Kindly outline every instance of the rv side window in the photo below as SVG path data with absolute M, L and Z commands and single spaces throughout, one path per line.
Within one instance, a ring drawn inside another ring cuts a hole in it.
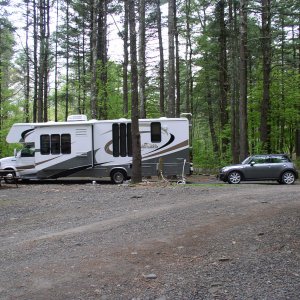
M 46 155 L 50 154 L 50 136 L 48 135 L 42 135 L 40 137 L 40 141 L 41 149 L 40 151 L 42 155 Z
M 119 136 L 119 125 L 115 123 L 115 124 L 112 125 L 112 133 L 113 137 L 112 135 L 113 145 L 113 155 L 114 157 L 118 157 L 120 153 L 119 152 L 120 145 Z
M 62 134 L 61 137 L 61 153 L 64 154 L 70 154 L 71 152 L 71 135 L 69 134 Z
M 128 156 L 132 156 L 132 144 L 131 129 L 131 123 L 128 123 L 127 126 L 127 152 Z
M 113 156 L 116 157 L 122 156 L 120 157 L 132 156 L 131 134 L 131 123 L 119 123 L 121 124 L 114 123 L 112 126 L 112 131 L 113 151 Z
M 122 123 L 120 125 L 120 155 L 121 157 L 125 157 L 126 155 L 126 124 Z
M 58 134 L 55 134 L 51 135 L 51 154 L 60 154 L 60 135 Z
M 40 151 L 42 155 L 49 155 L 50 153 L 55 155 L 60 154 L 70 154 L 71 152 L 71 135 L 69 134 L 64 134 L 60 135 L 58 134 L 57 134 L 50 135 L 41 135 L 40 138 L 40 145 L 41 149 Z
M 35 155 L 35 144 L 33 143 L 27 143 L 25 144 L 24 144 L 22 149 L 21 152 L 21 157 L 34 157 Z
M 151 125 L 151 142 L 157 143 L 161 142 L 161 123 L 159 122 L 152 122 Z

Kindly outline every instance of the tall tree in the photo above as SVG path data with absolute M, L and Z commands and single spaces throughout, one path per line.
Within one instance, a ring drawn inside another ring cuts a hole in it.
M 177 9 L 175 4 L 174 6 L 174 28 L 175 48 L 175 67 L 176 77 L 175 75 L 176 83 L 176 89 L 175 108 L 175 116 L 178 117 L 180 116 L 181 95 L 180 80 L 180 66 L 179 47 L 179 35 L 177 16 Z
M 146 93 L 145 89 L 146 83 L 146 40 L 145 19 L 145 0 L 139 0 L 139 54 L 139 88 L 140 110 L 140 117 L 142 118 L 146 118 Z
M 54 82 L 55 80 L 54 87 L 55 91 L 54 100 L 54 119 L 57 123 L 58 119 L 58 42 L 59 18 L 59 0 L 56 0 L 56 22 L 55 41 L 55 55 L 54 53 L 55 59 L 55 71 L 54 78 L 55 76 Z
M 107 53 L 107 16 L 108 12 L 107 5 L 107 0 L 100 0 L 99 5 L 98 13 L 97 36 L 97 84 L 97 97 L 100 101 L 99 106 L 99 111 L 96 116 L 101 119 L 107 119 L 108 112 L 107 111 L 107 66 L 108 62 Z
M 240 0 L 240 90 L 239 113 L 239 126 L 240 132 L 239 136 L 240 146 L 240 161 L 247 157 L 248 153 L 248 139 L 247 116 L 247 8 L 248 0 Z
M 175 5 L 175 0 L 169 0 L 168 3 L 168 40 L 169 44 L 168 49 L 169 54 L 168 63 L 168 117 L 175 117 L 175 44 L 174 40 L 175 32 L 175 17 L 174 12 L 176 8 Z
M 227 36 L 225 20 L 225 0 L 220 0 L 217 4 L 217 16 L 219 23 L 219 77 L 220 99 L 220 121 L 222 136 L 221 143 L 222 141 L 222 153 L 226 154 L 227 147 L 229 142 L 228 137 L 224 135 L 227 126 L 229 117 L 228 116 L 228 109 L 227 105 L 228 91 L 229 86 L 228 83 L 228 79 L 227 72 L 228 74 L 227 59 Z
M 34 49 L 33 52 L 34 72 L 34 85 L 33 104 L 33 122 L 36 122 L 37 120 L 38 92 L 38 42 L 38 30 L 37 11 L 37 5 L 36 0 L 33 0 L 33 45 Z
M 192 54 L 193 52 L 191 42 L 191 26 L 190 22 L 191 16 L 190 17 L 191 11 L 191 0 L 186 0 L 185 8 L 186 30 L 186 43 L 185 56 L 186 66 L 185 70 L 186 76 L 185 99 L 185 111 L 188 113 L 192 112 L 191 111 L 191 107 L 192 85 Z
M 45 44 L 44 65 L 44 75 L 43 73 L 44 81 L 43 79 L 44 86 L 43 90 L 44 92 L 43 99 L 44 97 L 43 112 L 43 121 L 46 122 L 48 121 L 48 89 L 49 81 L 48 79 L 49 75 L 50 55 L 50 48 L 49 44 L 50 38 L 50 0 L 46 0 L 44 4 L 45 26 Z
M 230 60 L 229 75 L 230 89 L 231 99 L 230 103 L 231 121 L 231 151 L 232 159 L 234 163 L 239 163 L 239 119 L 238 108 L 239 88 L 238 78 L 239 68 L 238 60 L 239 56 L 238 41 L 238 33 L 237 14 L 238 16 L 237 7 L 238 6 L 237 1 L 229 0 L 228 4 L 229 8 L 229 46 L 228 48 Z
M 131 69 L 131 119 L 132 123 L 131 127 L 132 133 L 132 153 L 133 157 L 132 162 L 132 183 L 138 183 L 142 181 L 141 164 L 141 139 L 139 129 L 139 116 L 138 81 L 137 54 L 136 43 L 136 30 L 135 7 L 135 0 L 125 0 L 129 2 L 129 17 L 130 39 L 130 47 Z
M 70 58 L 70 14 L 69 16 L 70 10 L 70 0 L 66 0 L 66 83 L 65 102 L 65 120 L 67 120 L 69 113 L 69 74 L 70 68 L 69 64 Z
M 157 23 L 158 38 L 159 46 L 159 92 L 160 96 L 159 97 L 159 101 L 160 115 L 163 116 L 165 115 L 165 92 L 164 85 L 165 87 L 164 72 L 164 68 L 165 70 L 164 63 L 164 54 L 162 36 L 162 24 L 161 17 L 160 0 L 156 0 Z
M 129 59 L 128 46 L 128 36 L 129 16 L 128 5 L 128 1 L 124 1 L 124 21 L 123 42 L 123 50 L 124 54 L 123 55 L 124 59 L 123 64 L 123 113 L 125 117 L 128 117 L 128 111 L 129 113 L 128 104 L 128 63 Z
M 26 18 L 25 37 L 25 45 L 26 65 L 26 71 L 25 100 L 25 107 L 24 111 L 25 115 L 25 122 L 29 123 L 30 116 L 29 115 L 29 107 L 30 87 L 30 62 L 29 43 L 29 28 L 30 24 L 29 19 L 30 9 L 29 4 L 29 0 L 25 0 L 26 6 Z
M 270 111 L 270 87 L 271 65 L 271 7 L 270 0 L 262 0 L 262 20 L 261 41 L 263 57 L 263 95 L 261 105 L 261 115 L 260 136 L 263 150 L 269 153 L 271 152 L 271 142 Z
M 91 65 L 92 80 L 91 83 L 91 117 L 94 119 L 98 118 L 97 117 L 97 16 L 98 0 L 91 0 L 92 5 L 91 6 Z

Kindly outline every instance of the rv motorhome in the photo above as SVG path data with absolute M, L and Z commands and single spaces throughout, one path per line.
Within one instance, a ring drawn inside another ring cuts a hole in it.
M 89 120 L 83 115 L 68 116 L 68 122 L 26 123 L 18 123 L 13 125 L 8 134 L 6 139 L 8 143 L 22 143 L 22 149 L 13 156 L 0 159 L 0 169 L 11 170 L 12 174 L 23 179 L 47 179 L 67 177 L 88 178 L 110 177 L 113 182 L 119 184 L 131 177 L 132 157 L 131 134 L 131 120 L 127 119 L 105 120 Z M 185 175 L 189 174 L 191 169 L 189 149 L 189 120 L 185 118 L 160 118 L 156 119 L 139 119 L 139 128 L 141 136 L 142 176 L 157 176 L 160 169 L 164 176 Z

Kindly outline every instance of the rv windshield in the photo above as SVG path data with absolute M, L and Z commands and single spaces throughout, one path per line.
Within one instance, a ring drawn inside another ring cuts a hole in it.
M 23 147 L 20 152 L 22 154 L 19 156 L 24 157 L 34 157 L 35 153 L 35 144 L 33 143 L 25 143 L 24 142 Z

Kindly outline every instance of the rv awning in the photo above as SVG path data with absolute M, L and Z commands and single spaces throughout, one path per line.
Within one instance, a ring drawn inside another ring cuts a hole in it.
M 32 124 L 17 123 L 12 126 L 6 138 L 6 141 L 9 143 L 20 143 L 24 142 L 24 136 L 33 130 L 36 127 Z

